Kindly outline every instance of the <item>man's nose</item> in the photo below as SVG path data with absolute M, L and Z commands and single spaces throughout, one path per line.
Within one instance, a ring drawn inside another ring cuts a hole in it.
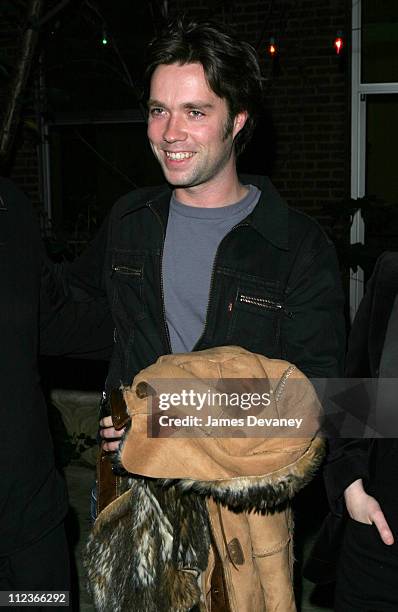
M 165 127 L 163 135 L 164 140 L 169 143 L 186 140 L 187 135 L 186 131 L 184 128 L 183 122 L 181 118 L 177 117 L 170 116 Z

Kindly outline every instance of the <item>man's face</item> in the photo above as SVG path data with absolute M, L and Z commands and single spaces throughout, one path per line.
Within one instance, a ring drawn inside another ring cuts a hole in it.
M 233 149 L 233 139 L 244 124 L 247 113 L 240 113 L 234 118 L 231 130 L 226 134 L 226 127 L 228 123 L 228 109 L 225 100 L 219 97 L 209 88 L 202 65 L 198 63 L 180 65 L 176 64 L 158 66 L 152 76 L 149 102 L 148 136 L 153 152 L 161 165 L 167 181 L 175 187 L 186 188 L 216 182 L 226 169 L 235 167 L 235 159 Z

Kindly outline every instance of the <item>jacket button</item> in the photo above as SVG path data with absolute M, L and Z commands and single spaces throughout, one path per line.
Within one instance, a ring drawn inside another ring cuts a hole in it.
M 242 565 L 245 563 L 245 559 L 242 547 L 238 539 L 239 538 L 233 538 L 228 544 L 228 549 L 229 555 L 232 561 L 236 565 Z

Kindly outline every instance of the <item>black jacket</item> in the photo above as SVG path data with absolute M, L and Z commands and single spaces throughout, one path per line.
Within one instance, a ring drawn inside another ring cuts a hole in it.
M 343 495 L 346 488 L 357 479 L 363 478 L 365 490 L 378 500 L 389 524 L 396 536 L 398 532 L 398 496 L 396 492 L 396 483 L 398 476 L 398 440 L 362 438 L 352 439 L 336 438 L 329 440 L 329 451 L 324 469 L 325 485 L 331 509 L 323 524 L 306 566 L 305 573 L 306 577 L 316 583 L 325 583 L 334 581 L 347 516 Z M 389 320 L 395 299 L 398 294 L 398 253 L 385 253 L 378 260 L 353 324 L 349 339 L 346 363 L 346 375 L 348 379 L 363 378 L 377 378 L 379 374 L 379 366 Z M 365 423 L 373 407 L 374 395 L 365 393 L 361 397 L 361 404 L 357 406 L 361 411 Z
M 38 356 L 40 345 L 43 352 L 55 354 L 70 353 L 90 355 L 90 350 L 100 357 L 102 351 L 105 355 L 110 333 L 109 322 L 104 314 L 106 310 L 101 301 L 83 301 L 71 291 L 67 294 L 60 274 L 49 262 L 44 253 L 34 213 L 28 200 L 9 180 L 0 178 L 0 409 L 3 431 L 0 448 L 0 556 L 17 551 L 43 536 L 61 521 L 67 511 L 67 498 L 64 484 L 54 465 L 53 450 L 48 425 L 46 404 L 41 390 L 38 368 Z
M 395 299 L 398 294 L 398 253 L 385 253 L 378 260 L 357 314 L 350 335 L 346 363 L 346 377 L 351 378 L 377 378 L 379 374 L 379 366 L 389 320 Z M 388 470 L 384 470 L 384 458 L 390 462 L 392 457 L 398 458 L 398 445 L 396 440 L 380 440 L 376 444 L 369 438 L 331 441 L 331 448 L 325 468 L 325 483 L 332 510 L 340 515 L 344 509 L 343 494 L 346 487 L 358 478 L 363 478 L 367 492 L 377 497 L 382 505 L 388 490 L 394 490 L 385 482 L 389 480 Z M 398 518 L 394 518 L 394 524 L 398 524 Z M 363 405 L 364 415 L 368 409 Z
M 42 254 L 39 233 L 30 204 L 22 193 L 17 190 L 10 181 L 0 178 L 0 282 L 1 288 L 0 321 L 1 350 L 0 357 L 0 406 L 3 431 L 0 454 L 0 556 L 15 551 L 38 539 L 62 520 L 67 508 L 66 492 L 62 481 L 54 466 L 53 454 L 48 427 L 46 407 L 40 387 L 37 363 L 39 335 L 39 302 L 42 273 Z
M 344 353 L 343 299 L 334 247 L 316 222 L 300 212 L 288 208 L 267 178 L 249 177 L 243 182 L 256 184 L 262 192 L 260 200 L 252 214 L 232 229 L 219 246 L 213 268 L 205 329 L 193 350 L 197 350 L 224 345 L 237 345 L 272 358 L 282 358 L 294 363 L 308 376 L 327 377 L 340 375 Z M 165 186 L 134 191 L 121 198 L 113 208 L 101 231 L 87 251 L 72 267 L 70 280 L 83 291 L 94 296 L 106 296 L 111 307 L 114 326 L 114 346 L 107 382 L 108 389 L 131 383 L 136 373 L 156 361 L 159 356 L 171 351 L 164 313 L 162 279 L 162 255 L 171 191 Z

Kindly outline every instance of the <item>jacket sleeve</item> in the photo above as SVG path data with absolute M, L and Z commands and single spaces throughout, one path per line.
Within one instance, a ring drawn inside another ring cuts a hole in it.
M 292 274 L 287 286 L 286 313 L 281 331 L 285 359 L 296 365 L 307 377 L 328 378 L 341 376 L 343 370 L 345 342 L 344 300 L 335 248 L 319 227 L 315 232 L 311 231 L 312 236 L 305 235 L 301 247 L 297 252 Z
M 329 443 L 329 450 L 324 470 L 324 479 L 329 502 L 332 511 L 336 514 L 342 514 L 344 507 L 343 492 L 354 481 L 361 478 L 366 482 L 369 477 L 369 456 L 372 443 L 372 439 L 330 438 Z M 367 290 L 359 308 L 352 327 L 349 338 L 346 362 L 346 378 L 367 378 L 371 376 L 371 370 L 369 361 L 368 336 L 378 266 L 376 266 L 375 271 L 367 286 Z M 364 412 L 368 409 L 364 406 Z
M 40 353 L 46 355 L 64 355 L 95 359 L 110 359 L 113 342 L 113 325 L 103 280 L 103 275 L 108 227 L 108 220 L 106 220 L 97 236 L 80 258 L 68 266 L 52 264 L 42 248 L 40 311 Z
M 372 439 L 329 439 L 329 450 L 324 470 L 324 479 L 328 499 L 331 510 L 336 514 L 341 515 L 344 509 L 344 502 L 343 495 L 345 490 L 351 483 L 360 478 L 366 482 L 369 477 L 369 457 Z

